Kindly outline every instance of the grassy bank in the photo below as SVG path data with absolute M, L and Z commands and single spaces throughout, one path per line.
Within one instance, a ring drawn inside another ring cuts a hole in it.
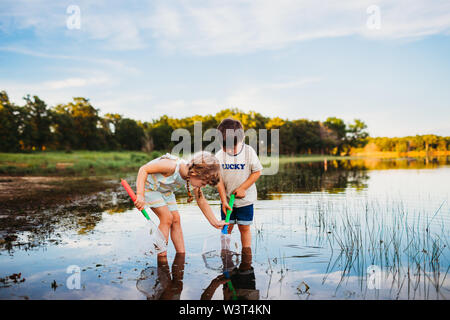
M 0 153 L 0 175 L 47 175 L 66 176 L 71 175 L 82 176 L 105 175 L 111 175 L 135 171 L 143 164 L 161 155 L 157 150 L 149 154 L 142 152 L 126 152 L 128 151 L 119 152 L 81 151 L 65 152 L 51 151 L 47 152 L 19 153 Z
M 74 151 L 69 153 L 61 151 L 50 151 L 46 152 L 20 153 L 0 153 L 0 175 L 37 176 L 112 176 L 135 172 L 143 164 L 161 155 L 161 152 L 155 151 L 151 153 L 124 151 L 107 152 L 97 151 Z M 308 163 L 341 160 L 394 159 L 400 159 L 406 155 L 388 152 L 390 153 L 364 154 L 345 156 L 319 155 L 296 155 L 292 156 L 280 155 L 279 160 L 280 164 L 286 163 L 299 162 Z M 261 161 L 264 166 L 268 166 L 273 159 L 261 157 Z M 414 156 L 418 158 L 426 156 L 417 154 Z M 407 157 L 413 157 L 413 155 L 408 154 Z
M 161 152 L 155 151 L 151 153 L 124 151 L 109 152 L 95 151 L 74 151 L 69 153 L 61 151 L 49 151 L 47 152 L 19 153 L 0 153 L 0 175 L 27 175 L 36 176 L 40 175 L 45 176 L 72 176 L 70 175 L 83 176 L 114 175 L 113 174 L 134 172 L 143 164 L 161 155 Z M 323 162 L 325 158 L 329 161 L 336 160 L 348 160 L 360 158 L 361 157 L 320 155 L 302 155 L 290 156 L 280 155 L 280 163 L 289 162 Z M 270 161 L 270 158 L 267 159 L 261 158 L 262 162 Z

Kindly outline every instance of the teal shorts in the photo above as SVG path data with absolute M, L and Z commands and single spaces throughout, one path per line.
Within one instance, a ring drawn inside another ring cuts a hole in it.
M 156 208 L 164 206 L 167 206 L 170 211 L 178 211 L 176 200 L 174 193 L 170 191 L 166 192 L 152 191 L 146 191 L 145 194 L 145 205 L 151 208 Z

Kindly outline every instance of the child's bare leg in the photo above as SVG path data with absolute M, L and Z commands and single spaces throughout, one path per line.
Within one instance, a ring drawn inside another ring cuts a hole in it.
M 168 242 L 170 229 L 173 221 L 173 217 L 167 206 L 161 206 L 163 207 L 151 208 L 156 215 L 157 215 L 160 221 L 158 228 L 162 233 Z M 159 256 L 166 256 L 168 252 L 164 252 L 159 254 L 157 255 Z
M 171 211 L 172 217 L 172 224 L 170 230 L 171 238 L 177 253 L 185 253 L 185 249 L 184 240 L 183 234 L 181 226 L 180 216 L 178 211 Z
M 248 270 L 251 268 L 252 260 L 252 251 L 250 247 L 243 247 L 241 253 L 241 263 L 239 267 L 240 270 Z
M 241 238 L 242 248 L 251 247 L 251 234 L 250 225 L 238 225 L 241 235 Z
M 228 230 L 227 228 L 228 234 L 231 234 L 234 226 L 234 222 L 233 225 L 231 222 L 228 226 Z

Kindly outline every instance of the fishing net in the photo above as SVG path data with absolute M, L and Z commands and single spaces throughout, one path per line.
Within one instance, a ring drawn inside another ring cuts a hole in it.
M 151 254 L 155 253 L 156 254 L 161 253 L 167 251 L 168 243 L 165 238 L 161 231 L 158 228 L 151 220 L 148 220 L 150 239 L 152 245 L 150 249 L 149 250 Z
M 222 272 L 231 270 L 239 264 L 239 242 L 233 238 L 228 234 L 222 234 L 209 237 L 204 240 L 202 252 L 202 257 L 206 267 L 209 269 Z

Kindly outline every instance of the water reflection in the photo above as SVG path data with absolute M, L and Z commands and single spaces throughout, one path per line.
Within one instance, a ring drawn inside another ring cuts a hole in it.
M 235 265 L 233 258 L 236 254 L 229 250 L 222 250 L 223 273 L 212 280 L 201 296 L 201 300 L 211 300 L 218 287 L 222 286 L 223 296 L 224 300 L 259 300 L 259 290 L 256 289 L 256 282 L 254 269 L 252 266 L 252 253 L 251 248 L 242 248 L 241 257 L 241 261 L 239 265 Z
M 183 287 L 183 281 L 185 262 L 185 253 L 177 253 L 172 264 L 172 272 L 170 271 L 167 256 L 158 256 L 157 261 L 157 267 L 148 267 L 141 272 L 136 284 L 136 288 L 146 296 L 147 300 L 179 300 Z
M 447 159 L 354 160 L 307 163 L 282 163 L 279 175 L 262 177 L 258 183 L 260 199 L 255 205 L 252 250 L 242 251 L 234 245 L 228 246 L 233 250 L 222 254 L 218 231 L 212 229 L 194 204 L 180 204 L 188 258 L 169 250 L 169 259 L 148 255 L 148 229 L 143 218 L 133 207 L 126 194 L 118 188 L 116 196 L 110 190 L 77 201 L 68 206 L 31 213 L 26 220 L 10 217 L 11 225 L 0 219 L 0 282 L 9 286 L 0 288 L 0 299 L 8 299 L 27 296 L 33 299 L 83 299 L 87 298 L 150 299 L 356 299 L 448 299 L 450 290 L 449 262 L 450 190 L 445 182 L 450 180 L 450 168 Z M 68 276 L 65 269 L 70 265 L 79 265 L 82 270 L 82 290 L 69 290 L 64 286 Z M 381 268 L 380 290 L 368 289 L 368 268 L 373 265 Z M 20 273 L 26 281 L 18 283 L 8 279 Z M 219 252 L 205 258 L 203 252 Z M 55 280 L 58 286 L 55 291 L 50 286 Z
M 450 157 L 429 158 L 374 159 L 370 158 L 349 160 L 334 160 L 319 162 L 293 162 L 286 158 L 281 161 L 278 175 L 263 176 L 257 181 L 258 196 L 260 200 L 277 198 L 277 194 L 286 193 L 307 193 L 320 191 L 332 194 L 345 192 L 346 188 L 350 187 L 358 191 L 367 189 L 371 170 L 406 169 L 434 169 L 441 166 L 450 164 Z M 2 228 L 0 232 L 0 250 L 6 250 L 12 254 L 14 247 L 27 250 L 47 245 L 49 240 L 53 243 L 59 243 L 60 234 L 54 231 L 62 228 L 67 230 L 74 229 L 80 234 L 87 234 L 92 233 L 101 221 L 104 212 L 111 214 L 121 213 L 134 207 L 128 197 L 117 182 L 117 189 L 109 189 L 99 193 L 72 201 L 69 205 L 54 206 L 50 208 L 40 208 L 22 218 L 15 215 L 13 211 L 3 208 L 0 220 Z M 209 200 L 218 199 L 218 195 L 215 189 L 210 188 L 204 191 Z M 178 199 L 181 203 L 185 202 L 183 191 L 178 195 Z M 18 240 L 18 235 L 27 233 L 27 239 Z M 128 180 L 133 181 L 134 177 Z
M 344 192 L 346 188 L 351 187 L 357 190 L 363 190 L 367 188 L 368 184 L 370 170 L 418 169 L 435 169 L 441 166 L 450 164 L 450 157 L 428 157 L 423 158 L 401 158 L 393 159 L 365 158 L 350 160 L 335 160 L 319 162 L 300 162 L 290 161 L 286 158 L 281 160 L 279 171 L 276 175 L 268 176 L 263 176 L 257 181 L 258 195 L 259 199 L 273 199 L 272 193 L 305 193 L 321 191 L 325 191 L 329 193 L 337 193 Z
M 317 191 L 322 191 L 326 190 L 330 193 L 335 193 L 342 192 L 346 187 L 351 186 L 358 189 L 363 189 L 367 187 L 367 181 L 369 178 L 366 168 L 357 166 L 353 167 L 344 168 L 342 162 L 330 167 L 325 171 L 323 163 L 287 163 L 281 166 L 277 175 L 267 176 L 263 176 L 257 181 L 258 195 L 260 199 L 271 199 L 271 193 L 305 193 Z

